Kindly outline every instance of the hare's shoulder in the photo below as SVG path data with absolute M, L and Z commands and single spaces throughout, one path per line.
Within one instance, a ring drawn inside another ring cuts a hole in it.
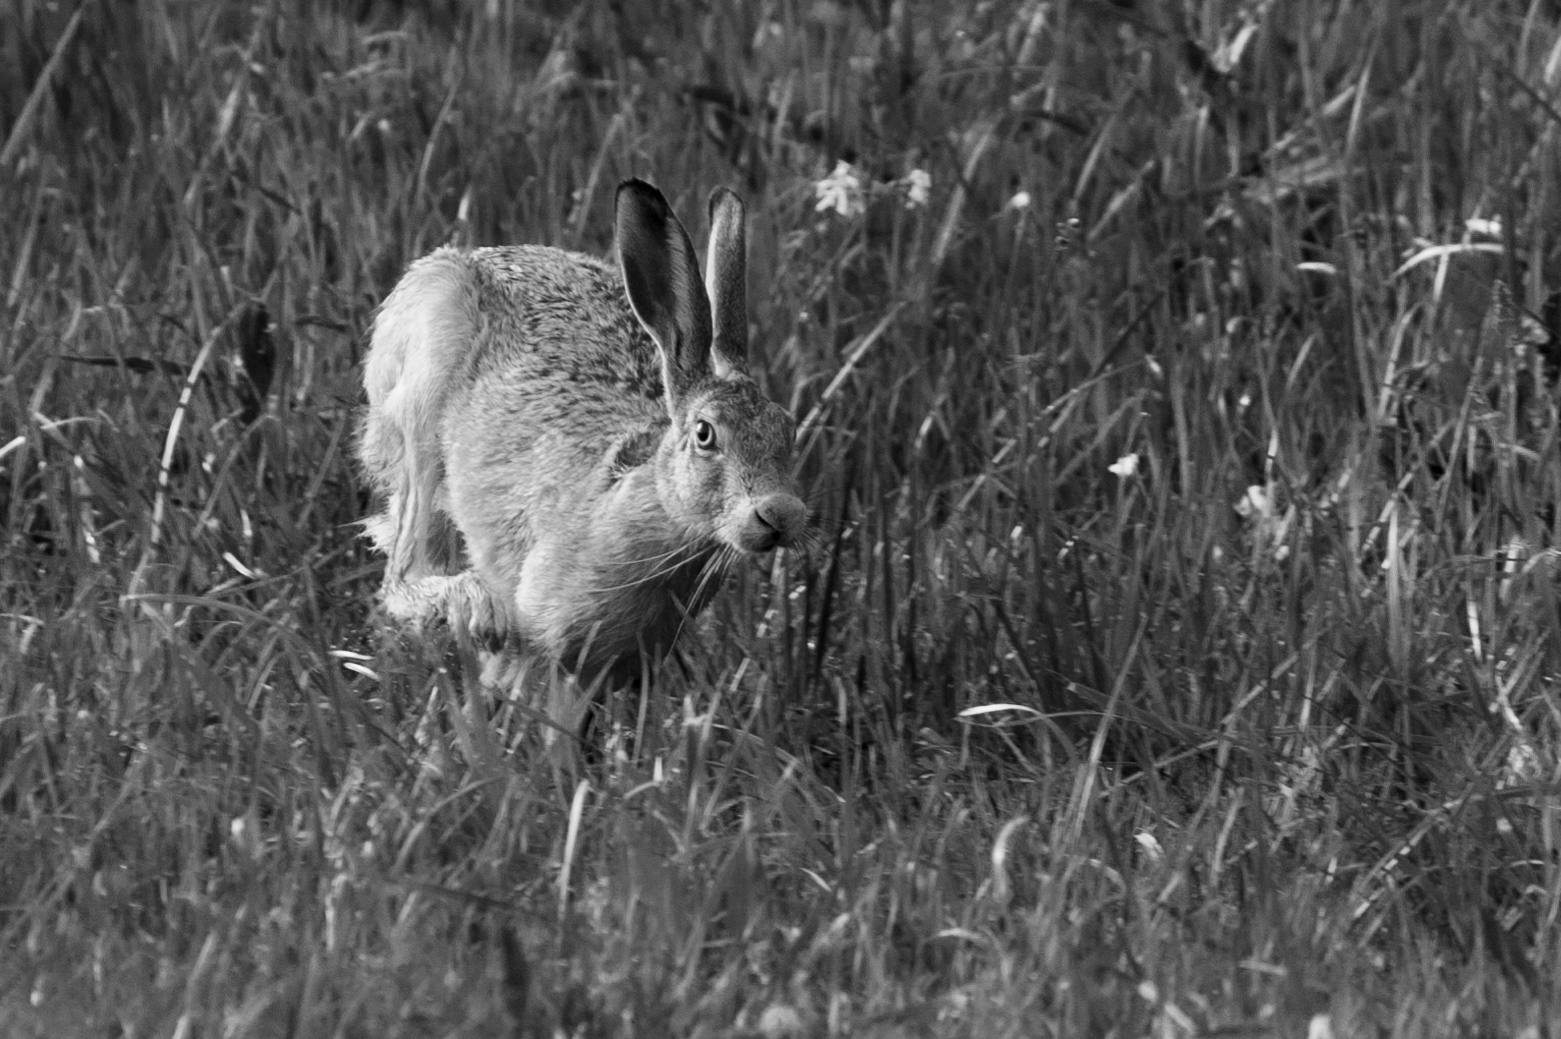
M 486 360 L 530 379 L 586 386 L 595 384 L 604 390 L 650 399 L 663 397 L 662 368 L 657 348 L 629 307 L 619 269 L 601 259 L 548 246 L 511 246 L 474 249 L 468 254 L 478 292 L 478 305 L 483 317 Z

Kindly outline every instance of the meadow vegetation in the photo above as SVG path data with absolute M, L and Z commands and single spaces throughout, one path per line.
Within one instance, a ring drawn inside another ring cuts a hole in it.
M 1551 1036 L 1561 1016 L 1561 610 L 1556 587 L 1561 188 L 1561 12 L 1538 0 L 979 0 L 237 2 L 8 0 L 0 14 L 0 1032 L 7 1036 Z M 389 633 L 375 602 L 381 568 L 356 526 L 371 505 L 351 459 L 366 327 L 405 263 L 441 244 L 535 241 L 606 253 L 615 183 L 634 174 L 657 182 L 700 238 L 705 196 L 724 183 L 748 200 L 752 342 L 768 392 L 795 409 L 813 544 L 741 570 L 648 688 L 604 700 L 583 743 L 551 738 L 528 705 L 467 698 L 438 645 Z

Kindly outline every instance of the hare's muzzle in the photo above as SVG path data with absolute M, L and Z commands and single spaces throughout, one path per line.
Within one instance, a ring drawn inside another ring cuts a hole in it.
M 757 500 L 740 537 L 742 549 L 752 552 L 763 552 L 795 544 L 802 534 L 806 520 L 806 508 L 802 501 L 794 495 L 783 493 L 774 493 Z

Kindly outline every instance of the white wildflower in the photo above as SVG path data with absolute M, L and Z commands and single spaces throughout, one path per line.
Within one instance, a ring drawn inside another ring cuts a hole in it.
M 1259 485 L 1251 485 L 1236 503 L 1234 509 L 1243 518 L 1263 520 L 1271 520 L 1274 515 L 1274 507 L 1272 501 L 1265 488 Z
M 1137 475 L 1139 462 L 1139 453 L 1133 452 L 1120 457 L 1116 462 L 1108 467 L 1108 471 L 1119 478 L 1126 479 Z
M 817 202 L 814 210 L 821 212 L 832 208 L 840 217 L 850 217 L 861 214 L 865 209 L 862 184 L 859 175 L 850 163 L 839 161 L 829 175 L 815 184 Z
M 1537 754 L 1529 743 L 1525 740 L 1513 745 L 1508 753 L 1504 769 L 1497 786 L 1504 787 L 1534 782 L 1542 777 L 1543 769 Z
M 765 1009 L 759 1019 L 757 1031 L 765 1039 L 786 1039 L 804 1034 L 806 1028 L 801 1016 L 795 1008 L 785 1004 L 773 1004 Z
M 1273 484 L 1265 486 L 1252 484 L 1234 505 L 1234 511 L 1250 524 L 1250 528 L 1257 544 L 1272 552 L 1273 559 L 1277 562 L 1283 562 L 1290 555 L 1290 548 L 1287 542 L 1289 529 L 1294 518 L 1294 509 L 1281 510 L 1275 498 Z
M 1006 208 L 1017 210 L 1023 210 L 1028 208 L 1032 203 L 1032 197 L 1028 191 L 1020 190 L 1013 195 L 1006 204 Z
M 906 189 L 906 197 L 905 202 L 906 208 L 917 208 L 926 204 L 930 196 L 931 177 L 926 171 L 919 169 L 914 169 L 901 181 Z

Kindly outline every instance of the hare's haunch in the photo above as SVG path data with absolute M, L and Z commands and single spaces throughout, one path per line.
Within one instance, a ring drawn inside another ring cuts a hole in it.
M 642 654 L 666 650 L 687 618 L 709 601 L 726 567 L 742 554 L 796 544 L 807 517 L 790 477 L 794 421 L 748 377 L 743 208 L 736 195 L 720 189 L 711 197 L 711 231 L 704 283 L 690 239 L 658 190 L 632 179 L 619 186 L 615 211 L 620 268 L 587 256 L 540 246 L 438 250 L 411 265 L 376 315 L 364 376 L 369 406 L 357 450 L 384 508 L 367 525 L 375 544 L 388 558 L 383 597 L 392 616 L 415 623 L 439 620 L 476 637 L 546 656 L 575 672 L 637 674 Z

